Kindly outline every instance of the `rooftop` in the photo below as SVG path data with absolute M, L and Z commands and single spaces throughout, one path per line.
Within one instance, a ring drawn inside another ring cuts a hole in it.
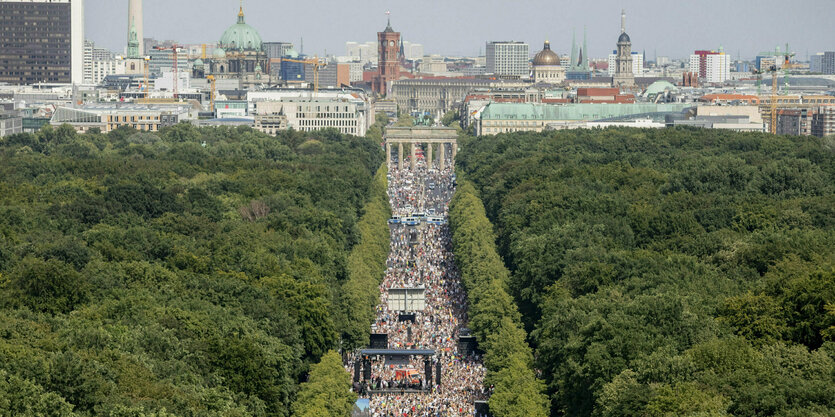
M 687 108 L 693 107 L 693 103 L 626 103 L 610 104 L 584 103 L 564 105 L 553 105 L 534 103 L 492 103 L 484 109 L 481 119 L 486 120 L 530 120 L 539 121 L 562 120 L 598 120 L 609 119 L 641 114 L 666 113 L 679 113 Z

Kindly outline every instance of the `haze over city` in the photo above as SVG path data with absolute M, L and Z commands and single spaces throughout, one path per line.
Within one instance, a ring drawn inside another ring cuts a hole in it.
M 613 50 L 612 38 L 618 34 L 620 9 L 625 8 L 628 16 L 627 26 L 636 50 L 646 50 L 648 59 L 656 54 L 676 58 L 685 57 L 694 49 L 717 49 L 722 46 L 735 56 L 739 50 L 743 58 L 753 58 L 758 52 L 788 43 L 805 59 L 807 49 L 812 52 L 825 49 L 827 42 L 835 37 L 835 27 L 832 23 L 833 3 L 829 0 L 782 1 L 778 0 L 711 0 L 687 2 L 663 0 L 624 1 L 620 0 L 578 1 L 528 0 L 463 0 L 445 1 L 319 0 L 312 2 L 282 2 L 271 0 L 244 0 L 248 23 L 257 28 L 265 41 L 286 41 L 299 45 L 300 38 L 304 38 L 304 51 L 309 54 L 344 55 L 346 41 L 372 41 L 376 33 L 385 26 L 385 11 L 391 10 L 392 26 L 403 34 L 404 40 L 423 44 L 427 54 L 475 56 L 484 52 L 485 40 L 517 40 L 537 45 L 548 38 L 557 52 L 566 53 L 569 49 L 573 29 L 582 37 L 583 26 L 587 27 L 591 57 L 603 57 Z M 160 40 L 173 39 L 183 43 L 211 43 L 217 41 L 225 28 L 233 21 L 239 5 L 238 0 L 145 0 L 145 36 Z M 86 0 L 86 37 L 103 46 L 120 53 L 124 47 L 122 36 L 112 36 L 126 31 L 127 2 L 108 0 Z

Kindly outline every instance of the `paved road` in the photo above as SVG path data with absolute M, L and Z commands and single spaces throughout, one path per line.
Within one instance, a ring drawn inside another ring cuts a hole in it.
M 373 416 L 410 416 L 475 416 L 473 401 L 486 399 L 489 393 L 483 386 L 484 370 L 479 356 L 462 357 L 458 351 L 458 336 L 467 323 L 467 301 L 451 249 L 450 232 L 447 224 L 426 224 L 425 219 L 420 226 L 390 224 L 391 248 L 385 277 L 380 287 L 381 299 L 371 333 L 387 333 L 389 349 L 431 349 L 438 353 L 430 360 L 434 371 L 439 362 L 442 370 L 441 385 L 425 380 L 424 373 L 425 367 L 424 358 L 417 356 L 408 357 L 403 363 L 393 364 L 382 358 L 374 358 L 371 381 L 360 388 L 363 397 L 370 399 Z M 446 219 L 448 206 L 454 191 L 452 170 L 428 170 L 424 159 L 419 155 L 416 169 L 413 173 L 408 162 L 403 170 L 392 169 L 389 173 L 389 194 L 393 215 L 406 218 L 420 212 Z M 407 311 L 415 314 L 414 322 L 398 320 L 402 312 L 389 307 L 390 291 L 403 288 L 424 289 L 425 308 L 419 311 Z M 406 378 L 402 377 L 410 369 L 418 370 L 418 375 Z M 419 392 L 406 393 L 407 389 L 424 390 Z

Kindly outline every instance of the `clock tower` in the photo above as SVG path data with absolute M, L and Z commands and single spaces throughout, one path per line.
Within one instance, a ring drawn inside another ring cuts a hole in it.
M 373 89 L 378 95 L 386 95 L 391 82 L 399 79 L 400 69 L 400 33 L 393 30 L 391 26 L 389 17 L 387 26 L 384 31 L 378 33 L 378 73 L 374 80 Z

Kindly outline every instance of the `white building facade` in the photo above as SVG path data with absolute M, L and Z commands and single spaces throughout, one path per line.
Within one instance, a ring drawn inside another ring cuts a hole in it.
M 367 42 L 363 43 L 353 42 L 346 42 L 346 52 L 347 56 L 362 63 L 362 64 L 375 63 L 378 61 L 378 47 L 376 42 Z
M 275 134 L 267 129 L 274 129 L 278 126 L 304 131 L 310 131 L 327 128 L 337 128 L 341 133 L 359 136 L 364 136 L 367 130 L 375 120 L 374 106 L 366 96 L 356 90 L 319 90 L 314 99 L 309 90 L 284 89 L 271 91 L 252 91 L 247 93 L 248 113 L 255 116 L 255 126 L 263 125 L 266 133 Z
M 703 78 L 705 82 L 712 83 L 721 83 L 730 79 L 730 68 L 732 59 L 730 55 L 720 52 L 721 53 L 709 54 L 703 58 L 697 54 L 691 54 L 689 62 L 689 68 L 691 73 L 700 74 L 700 68 L 702 59 L 704 59 L 705 65 Z
M 530 74 L 530 67 L 529 63 L 530 55 L 530 49 L 527 43 L 511 41 L 507 42 L 502 42 L 488 42 L 486 45 L 486 69 L 488 74 L 495 74 L 500 76 L 525 77 Z

